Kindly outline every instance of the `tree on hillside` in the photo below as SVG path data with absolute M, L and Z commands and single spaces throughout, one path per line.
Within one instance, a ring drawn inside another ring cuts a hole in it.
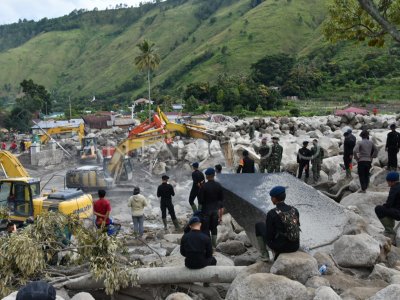
M 253 79 L 257 82 L 263 83 L 267 86 L 274 85 L 281 85 L 285 82 L 287 77 L 295 63 L 295 59 L 286 54 L 282 54 L 268 55 L 258 61 L 251 66 Z
M 155 44 L 145 39 L 137 45 L 141 53 L 135 58 L 135 64 L 139 69 L 141 71 L 147 71 L 148 89 L 148 100 L 151 101 L 151 89 L 150 76 L 150 72 L 156 69 L 159 65 L 161 60 L 159 55 L 156 51 Z M 151 114 L 150 103 L 149 104 L 149 118 L 151 118 Z
M 52 111 L 52 107 L 51 96 L 44 86 L 34 83 L 32 79 L 27 80 L 23 80 L 20 85 L 24 94 L 23 98 L 16 99 L 19 106 L 32 112 L 39 111 L 43 113 L 47 113 Z
M 331 41 L 348 40 L 363 41 L 367 39 L 370 46 L 383 46 L 386 36 L 390 35 L 396 42 L 400 43 L 400 33 L 399 29 L 400 23 L 400 0 L 333 0 L 333 2 L 329 7 L 329 18 L 324 27 L 324 35 Z

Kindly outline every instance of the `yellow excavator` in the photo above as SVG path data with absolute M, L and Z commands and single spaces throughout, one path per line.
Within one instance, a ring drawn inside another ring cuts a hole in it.
M 110 160 L 104 164 L 103 168 L 91 166 L 85 166 L 67 171 L 66 178 L 67 187 L 81 189 L 85 191 L 93 191 L 97 189 L 109 189 L 124 180 L 132 180 L 132 165 L 129 158 L 129 153 L 137 149 L 162 141 L 170 141 L 176 136 L 180 136 L 206 140 L 210 142 L 215 139 L 219 141 L 228 166 L 231 166 L 233 162 L 232 147 L 230 140 L 222 135 L 210 131 L 203 127 L 190 124 L 177 124 L 169 121 L 166 115 L 157 107 L 157 113 L 164 125 L 160 128 L 149 130 L 126 139 L 117 146 Z
M 55 135 L 69 133 L 76 133 L 78 136 L 81 143 L 84 138 L 85 134 L 84 127 L 84 123 L 80 123 L 79 127 L 72 127 L 67 125 L 63 126 L 59 126 L 52 128 L 48 129 L 47 131 L 43 130 L 42 130 L 44 134 L 40 136 L 39 140 L 41 144 L 45 144 L 50 141 L 52 135 Z M 32 142 L 30 141 L 25 141 L 25 148 L 28 149 L 31 147 Z
M 19 223 L 25 222 L 27 218 L 36 216 L 45 211 L 58 211 L 67 215 L 76 215 L 81 219 L 90 218 L 93 213 L 92 195 L 82 193 L 82 191 L 74 189 L 66 189 L 46 194 L 41 194 L 41 190 L 40 179 L 29 177 L 29 174 L 16 157 L 8 151 L 0 151 L 0 168 L 4 178 L 0 179 L 0 207 L 7 208 L 10 213 L 9 220 Z

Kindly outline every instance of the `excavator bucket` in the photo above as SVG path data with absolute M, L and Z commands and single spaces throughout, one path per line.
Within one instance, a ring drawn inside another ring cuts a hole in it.
M 343 206 L 337 203 L 288 173 L 283 173 L 265 174 L 258 173 L 254 174 L 219 174 L 216 179 L 224 187 L 224 207 L 232 216 L 245 230 L 253 245 L 257 246 L 255 234 L 255 224 L 258 222 L 265 222 L 266 218 L 266 213 L 274 207 L 270 199 L 269 192 L 275 186 L 280 185 L 286 187 L 286 203 L 295 207 L 299 210 L 300 215 L 301 233 L 301 247 L 305 249 L 316 249 L 322 246 L 333 242 L 342 235 L 344 227 L 348 220 L 348 216 Z

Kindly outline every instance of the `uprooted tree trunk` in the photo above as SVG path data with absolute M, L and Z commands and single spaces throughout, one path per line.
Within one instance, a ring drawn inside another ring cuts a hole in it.
M 132 272 L 138 275 L 138 279 L 136 284 L 141 285 L 179 284 L 196 282 L 213 283 L 231 283 L 240 271 L 241 271 L 246 267 L 240 266 L 211 266 L 196 270 L 192 270 L 185 267 L 169 267 L 147 268 L 132 269 Z M 100 289 L 105 287 L 103 281 L 97 281 L 92 278 L 90 274 L 67 281 L 63 285 L 72 290 L 81 290 Z

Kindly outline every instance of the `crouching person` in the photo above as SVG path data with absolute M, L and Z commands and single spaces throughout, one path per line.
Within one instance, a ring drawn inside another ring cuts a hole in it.
M 299 213 L 297 209 L 289 205 L 285 204 L 286 192 L 285 187 L 277 186 L 270 191 L 271 202 L 277 207 L 268 211 L 265 223 L 257 223 L 255 227 L 256 235 L 261 254 L 261 260 L 268 261 L 270 260 L 266 245 L 275 253 L 274 259 L 276 260 L 280 253 L 285 253 L 296 252 L 299 248 L 300 242 L 300 230 Z
M 184 234 L 181 241 L 180 250 L 181 255 L 185 257 L 185 266 L 190 269 L 198 269 L 203 268 L 207 266 L 216 265 L 217 261 L 212 255 L 212 246 L 210 237 L 201 231 L 201 222 L 199 217 L 194 216 L 189 220 L 190 231 Z
M 385 229 L 384 234 L 389 237 L 393 240 L 396 235 L 394 228 L 396 219 L 398 222 L 400 219 L 400 190 L 399 173 L 395 172 L 391 172 L 387 174 L 386 180 L 390 188 L 388 197 L 386 203 L 375 207 L 375 212 L 377 216 L 383 225 Z

